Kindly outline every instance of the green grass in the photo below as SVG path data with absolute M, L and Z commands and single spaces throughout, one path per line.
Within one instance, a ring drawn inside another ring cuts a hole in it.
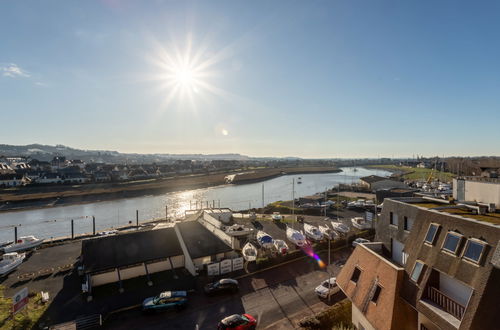
M 12 300 L 4 296 L 4 287 L 0 286 L 0 330 L 15 329 L 29 329 L 34 327 L 47 308 L 49 303 L 43 304 L 41 301 L 41 295 L 38 293 L 30 298 L 28 305 L 23 311 L 17 313 L 12 320 L 11 316 Z
M 452 173 L 448 172 L 434 171 L 433 169 L 423 168 L 416 168 L 404 166 L 392 165 L 370 165 L 366 167 L 368 167 L 384 169 L 396 171 L 400 171 L 404 173 L 402 177 L 407 180 L 413 180 L 426 181 L 432 173 L 433 178 L 448 182 L 453 180 L 452 179 L 455 175 Z

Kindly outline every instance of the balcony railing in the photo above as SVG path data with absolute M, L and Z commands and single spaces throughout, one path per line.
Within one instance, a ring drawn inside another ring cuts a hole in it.
M 452 299 L 437 289 L 431 286 L 427 287 L 427 298 L 434 303 L 438 305 L 445 311 L 452 315 L 459 320 L 461 320 L 465 311 L 465 307 Z

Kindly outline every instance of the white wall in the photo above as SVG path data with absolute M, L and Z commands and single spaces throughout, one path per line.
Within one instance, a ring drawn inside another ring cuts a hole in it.
M 152 263 L 147 263 L 148 271 L 150 274 L 163 271 L 170 270 L 171 268 L 170 263 L 168 260 Z
M 401 265 L 404 265 L 404 262 L 407 260 L 404 260 L 403 256 L 403 252 L 404 244 L 394 239 L 392 241 L 392 248 L 391 246 L 392 252 L 392 260 Z
M 464 284 L 440 272 L 440 276 L 439 283 L 440 288 L 439 290 L 449 297 L 462 305 L 466 307 L 468 303 L 470 297 L 472 293 L 472 289 Z
M 109 272 L 93 275 L 91 277 L 91 283 L 92 287 L 93 287 L 110 283 L 118 282 L 118 274 L 116 269 L 114 270 Z
M 354 326 L 358 329 L 372 330 L 376 330 L 375 329 L 358 308 L 353 304 L 352 305 L 352 322 Z
M 132 278 L 146 275 L 144 264 L 143 264 L 130 268 L 120 269 L 120 276 L 121 280 L 124 280 Z

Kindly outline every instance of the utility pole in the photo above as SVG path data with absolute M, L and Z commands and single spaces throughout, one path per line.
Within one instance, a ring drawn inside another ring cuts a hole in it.
M 292 227 L 293 229 L 293 225 L 296 220 L 295 214 L 294 211 L 294 199 L 295 201 L 294 188 L 295 180 L 293 177 L 292 182 L 292 220 L 293 218 Z
M 263 210 L 265 206 L 264 193 L 264 184 L 262 184 L 262 206 Z

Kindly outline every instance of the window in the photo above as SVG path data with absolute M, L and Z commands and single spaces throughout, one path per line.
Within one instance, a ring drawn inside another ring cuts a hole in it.
M 413 219 L 409 219 L 409 218 L 405 216 L 404 219 L 404 230 L 409 231 L 410 231 L 413 225 Z
M 397 215 L 392 212 L 390 212 L 390 224 L 396 226 L 398 225 L 398 219 Z
M 427 234 L 425 238 L 425 242 L 431 244 L 433 244 L 439 227 L 437 224 L 430 224 Z
M 416 261 L 413 270 L 411 274 L 411 278 L 414 282 L 418 282 L 420 278 L 421 272 L 423 268 L 424 264 L 420 261 Z
M 372 302 L 377 303 L 379 297 L 382 289 L 379 285 L 376 285 L 376 288 L 373 296 L 371 300 Z
M 456 254 L 462 237 L 459 233 L 448 232 L 446 236 L 445 240 L 443 244 L 442 249 L 451 253 Z
M 486 244 L 479 241 L 473 240 L 468 240 L 467 243 L 463 257 L 468 260 L 472 261 L 476 263 L 479 263 L 481 257 L 484 251 L 485 247 Z
M 357 283 L 361 274 L 361 270 L 357 267 L 356 266 L 351 277 L 351 281 L 355 283 Z

